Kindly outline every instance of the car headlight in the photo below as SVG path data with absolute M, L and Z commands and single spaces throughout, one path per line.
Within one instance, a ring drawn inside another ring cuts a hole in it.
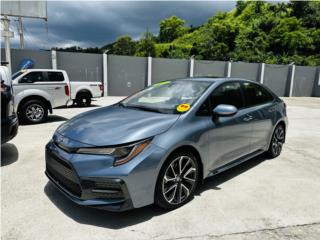
M 130 161 L 131 160 L 141 152 L 150 144 L 151 140 L 149 139 L 143 141 L 125 146 L 117 147 L 100 147 L 84 148 L 80 148 L 76 150 L 77 153 L 88 154 L 108 155 L 112 155 L 115 158 L 114 165 L 115 166 L 121 165 Z

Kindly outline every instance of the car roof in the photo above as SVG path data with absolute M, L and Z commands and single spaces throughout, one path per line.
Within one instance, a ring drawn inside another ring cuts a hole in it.
M 251 82 L 256 83 L 258 82 L 246 79 L 240 78 L 222 77 L 190 77 L 186 78 L 178 78 L 174 80 L 192 81 L 197 81 L 210 82 L 214 83 L 215 82 L 221 82 L 236 81 Z

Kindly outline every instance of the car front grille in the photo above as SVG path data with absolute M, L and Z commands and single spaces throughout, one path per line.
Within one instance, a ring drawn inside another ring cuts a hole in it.
M 66 162 L 60 159 L 59 158 L 48 153 L 45 154 L 47 154 L 46 161 L 46 170 L 47 172 L 56 182 L 67 190 L 74 195 L 78 197 L 81 197 L 82 192 L 77 175 L 76 174 L 72 167 Z

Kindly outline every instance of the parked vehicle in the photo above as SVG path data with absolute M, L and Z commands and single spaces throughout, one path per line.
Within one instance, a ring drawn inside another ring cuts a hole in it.
M 267 153 L 271 157 L 277 157 L 281 152 L 285 137 L 287 122 L 285 103 L 267 88 L 253 81 L 237 79 L 190 78 L 158 83 L 135 94 L 116 104 L 84 113 L 66 122 L 59 127 L 46 147 L 46 174 L 56 187 L 77 204 L 117 211 L 140 207 L 154 203 L 165 209 L 174 209 L 181 206 L 191 200 L 197 186 L 203 179 L 214 175 L 263 153 Z
M 13 87 L 15 98 L 15 109 L 16 109 L 20 120 L 25 123 L 38 123 L 45 122 L 48 116 L 48 112 L 52 113 L 52 109 L 58 107 L 70 104 L 74 101 L 80 106 L 90 106 L 92 97 L 93 98 L 101 97 L 103 92 L 103 85 L 99 82 L 74 82 L 70 81 L 67 72 L 63 70 L 41 69 L 30 69 L 26 70 L 21 70 L 13 75 Z
M 7 67 L 5 66 L 1 66 L 0 69 L 1 91 L 1 144 L 3 144 L 9 141 L 17 135 L 18 129 L 18 119 L 14 110 L 13 98 L 11 84 L 11 77 Z

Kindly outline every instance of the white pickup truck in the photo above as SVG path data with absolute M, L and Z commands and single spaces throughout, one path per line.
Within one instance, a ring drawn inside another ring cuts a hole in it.
M 70 81 L 66 71 L 53 69 L 29 69 L 25 70 L 22 70 L 12 75 L 12 83 L 14 95 L 14 100 L 15 108 L 19 118 L 20 122 L 29 123 L 38 123 L 45 122 L 48 116 L 48 112 L 52 113 L 52 109 L 57 107 L 64 106 L 74 103 L 80 106 L 90 106 L 92 98 L 97 98 L 103 96 L 103 86 L 101 82 L 78 82 Z

